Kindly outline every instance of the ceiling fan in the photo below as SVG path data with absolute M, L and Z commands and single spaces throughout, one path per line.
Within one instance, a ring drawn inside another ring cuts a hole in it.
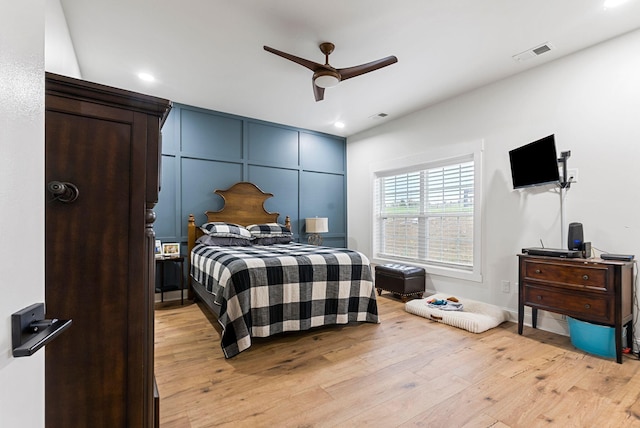
M 312 80 L 315 99 L 317 101 L 323 100 L 325 88 L 336 86 L 341 81 L 367 73 L 387 66 L 396 63 L 398 58 L 391 56 L 367 63 L 351 67 L 339 69 L 332 67 L 329 63 L 329 55 L 334 51 L 335 45 L 329 42 L 324 42 L 319 45 L 320 49 L 325 56 L 325 64 L 321 64 L 308 60 L 265 46 L 265 50 L 301 65 L 309 69 L 314 72 Z

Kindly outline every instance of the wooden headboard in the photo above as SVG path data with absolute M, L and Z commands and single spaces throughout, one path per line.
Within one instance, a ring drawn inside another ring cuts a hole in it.
M 268 198 L 273 197 L 273 194 L 264 192 L 258 188 L 255 184 L 248 182 L 238 182 L 226 190 L 215 190 L 214 193 L 220 195 L 224 201 L 224 205 L 222 209 L 218 211 L 206 211 L 207 219 L 208 222 L 218 221 L 238 224 L 244 226 L 263 223 L 274 223 L 278 221 L 279 213 L 271 213 L 265 210 L 264 203 Z M 197 239 L 203 234 L 200 228 L 196 226 L 194 215 L 190 213 L 188 223 L 188 257 L 195 244 Z M 290 230 L 290 219 L 288 215 L 285 220 L 285 226 Z

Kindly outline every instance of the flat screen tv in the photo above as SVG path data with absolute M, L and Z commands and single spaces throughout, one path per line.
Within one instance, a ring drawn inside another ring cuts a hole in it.
M 514 149 L 509 152 L 513 185 L 514 189 L 547 184 L 559 183 L 560 181 L 557 155 L 554 134 L 548 136 L 518 148 Z

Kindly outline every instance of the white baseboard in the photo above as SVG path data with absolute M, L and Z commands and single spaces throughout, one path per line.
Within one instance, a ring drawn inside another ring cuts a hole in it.
M 537 328 L 546 331 L 566 336 L 569 336 L 568 324 L 565 316 L 550 312 L 540 310 L 538 313 L 537 322 Z M 525 327 L 532 327 L 532 318 L 530 308 L 525 308 L 525 314 L 523 323 Z M 518 315 L 517 311 L 506 309 L 509 314 L 509 321 L 516 323 L 518 323 Z

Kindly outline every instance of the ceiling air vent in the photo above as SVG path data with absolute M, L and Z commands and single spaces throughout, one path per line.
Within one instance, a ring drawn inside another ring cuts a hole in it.
M 555 47 L 550 43 L 548 42 L 541 45 L 528 50 L 513 56 L 513 59 L 520 62 L 536 57 L 550 51 Z

